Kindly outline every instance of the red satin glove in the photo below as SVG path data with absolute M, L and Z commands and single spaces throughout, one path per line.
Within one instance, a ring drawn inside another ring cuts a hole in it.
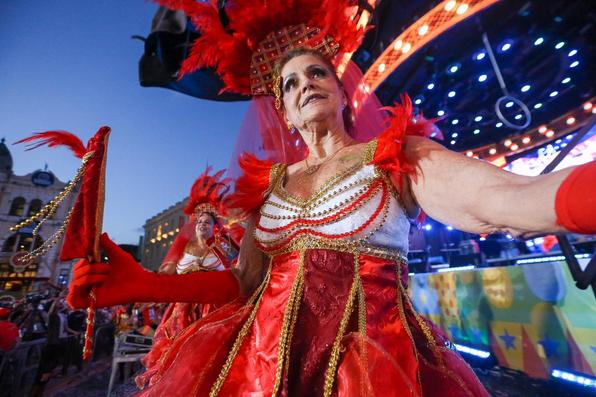
M 89 293 L 93 286 L 95 290 L 97 308 L 137 302 L 181 302 L 223 304 L 235 299 L 239 294 L 239 286 L 235 277 L 229 270 L 217 272 L 197 272 L 184 275 L 173 275 L 157 274 L 143 269 L 130 254 L 124 251 L 109 239 L 108 235 L 104 233 L 100 239 L 100 243 L 108 258 L 109 263 L 90 263 L 86 260 L 80 260 L 75 266 L 73 272 L 73 279 L 70 286 L 67 301 L 70 306 L 77 309 L 88 307 L 90 302 Z
M 557 191 L 555 203 L 558 224 L 575 233 L 592 234 L 596 234 L 596 160 L 579 166 L 568 175 Z

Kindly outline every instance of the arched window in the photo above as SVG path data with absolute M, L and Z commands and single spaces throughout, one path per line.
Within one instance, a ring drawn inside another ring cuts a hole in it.
M 39 199 L 35 199 L 30 202 L 30 203 L 28 211 L 28 216 L 34 215 L 40 211 L 42 206 L 42 201 Z
M 15 244 L 16 244 L 18 235 L 17 234 L 13 234 L 5 240 L 2 251 L 5 252 L 14 252 Z
M 23 197 L 15 197 L 17 198 L 13 199 L 9 213 L 9 215 L 20 216 L 24 216 L 25 200 Z
M 31 251 L 39 247 L 44 243 L 41 237 L 37 236 L 33 245 L 33 235 L 30 233 L 15 233 L 6 239 L 3 246 L 3 252 Z

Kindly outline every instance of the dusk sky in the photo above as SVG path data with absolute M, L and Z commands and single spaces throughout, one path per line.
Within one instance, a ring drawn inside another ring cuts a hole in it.
M 63 0 L 45 1 L 23 0 L 1 0 L 0 5 L 0 136 L 5 138 L 13 157 L 15 174 L 22 175 L 47 166 L 60 180 L 67 181 L 73 176 L 80 162 L 65 149 L 40 148 L 33 151 L 25 151 L 22 145 L 14 146 L 10 144 L 35 132 L 53 129 L 64 129 L 76 134 L 86 142 L 102 124 L 113 128 L 109 144 L 104 229 L 118 243 L 137 243 L 145 220 L 185 197 L 192 183 L 208 163 L 217 169 L 228 167 L 238 129 L 248 103 L 221 103 L 201 100 L 163 89 L 140 87 L 136 68 L 143 51 L 143 43 L 130 37 L 136 34 L 147 37 L 156 5 L 146 0 Z

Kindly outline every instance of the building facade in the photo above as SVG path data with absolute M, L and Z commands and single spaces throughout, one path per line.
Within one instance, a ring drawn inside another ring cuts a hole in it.
M 142 266 L 151 271 L 157 271 L 175 238 L 187 220 L 187 216 L 184 214 L 183 210 L 189 198 L 186 198 L 161 212 L 146 221 L 144 228 L 144 235 L 141 245 L 141 262 Z
M 43 282 L 48 282 L 60 286 L 67 286 L 72 262 L 61 263 L 58 258 L 61 244 L 52 247 L 46 255 L 37 259 L 30 265 L 23 269 L 13 266 L 11 260 L 16 253 L 34 250 L 53 235 L 61 226 L 68 211 L 73 206 L 76 196 L 76 192 L 65 198 L 54 216 L 47 220 L 41 227 L 37 236 L 32 235 L 35 224 L 12 233 L 9 228 L 38 212 L 66 186 L 67 182 L 62 182 L 49 170 L 38 170 L 28 174 L 20 176 L 13 173 L 13 163 L 11 154 L 3 138 L 0 143 L 0 295 L 5 294 L 21 296 L 38 288 L 45 288 Z

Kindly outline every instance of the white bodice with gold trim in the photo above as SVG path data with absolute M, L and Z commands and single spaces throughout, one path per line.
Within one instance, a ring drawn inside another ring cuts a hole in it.
M 178 263 L 176 267 L 177 274 L 183 274 L 201 270 L 206 271 L 219 271 L 225 269 L 223 264 L 215 254 L 211 252 L 205 256 L 201 263 L 201 258 L 185 252 L 183 256 Z
M 386 251 L 405 256 L 408 248 L 409 221 L 400 204 L 399 197 L 388 178 L 372 164 L 355 166 L 330 180 L 309 198 L 305 200 L 288 193 L 283 187 L 283 174 L 274 180 L 271 192 L 260 210 L 260 215 L 255 232 L 255 239 L 259 247 L 270 254 L 285 252 L 300 248 L 323 248 L 327 246 L 340 245 L 358 247 L 358 251 Z

